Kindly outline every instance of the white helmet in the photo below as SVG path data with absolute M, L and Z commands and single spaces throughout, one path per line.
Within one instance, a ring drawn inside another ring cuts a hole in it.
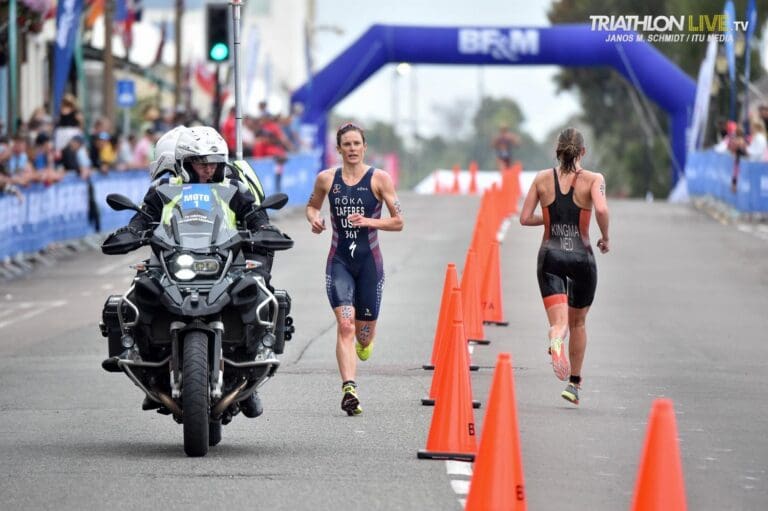
M 226 142 L 216 130 L 210 127 L 191 127 L 183 130 L 176 140 L 174 157 L 182 173 L 186 172 L 187 176 L 182 175 L 185 182 L 189 180 L 189 176 L 196 175 L 188 163 L 195 162 L 215 163 L 219 164 L 215 176 L 221 176 L 213 179 L 218 180 L 223 179 L 223 169 L 228 160 L 228 150 Z
M 175 156 L 177 141 L 182 133 L 189 128 L 182 126 L 178 126 L 167 132 L 159 138 L 156 144 L 154 152 L 156 159 L 150 163 L 149 167 L 151 179 L 154 180 L 166 172 L 170 172 L 175 175 L 182 177 L 184 181 L 189 181 L 188 176 L 184 176 L 181 167 L 176 160 Z

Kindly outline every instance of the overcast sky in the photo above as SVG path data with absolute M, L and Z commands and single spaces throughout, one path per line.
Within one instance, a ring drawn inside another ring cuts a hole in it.
M 450 105 L 462 100 L 472 101 L 473 108 L 478 104 L 481 88 L 486 96 L 514 99 L 522 108 L 526 121 L 523 127 L 540 142 L 550 130 L 561 125 L 571 115 L 580 111 L 576 94 L 564 92 L 557 95 L 552 78 L 559 68 L 552 66 L 454 66 L 417 65 L 415 69 L 415 88 L 413 77 L 407 76 L 398 80 L 398 118 L 403 134 L 409 133 L 411 117 L 415 102 L 419 134 L 430 135 L 440 132 L 439 119 L 433 115 L 433 104 Z M 395 0 L 391 2 L 382 0 L 317 0 L 316 24 L 338 27 L 345 32 L 341 35 L 326 31 L 317 32 L 315 48 L 315 69 L 319 70 L 360 36 L 374 23 L 446 26 L 549 26 L 546 13 L 552 0 Z M 365 120 L 378 119 L 390 122 L 394 119 L 393 98 L 393 65 L 386 65 L 337 105 L 335 111 L 339 115 Z

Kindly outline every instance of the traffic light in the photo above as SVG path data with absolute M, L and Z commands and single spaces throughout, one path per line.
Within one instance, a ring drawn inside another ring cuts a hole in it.
M 214 62 L 220 62 L 227 61 L 230 55 L 229 36 L 229 29 L 231 21 L 228 15 L 228 4 L 206 4 L 207 14 L 206 20 L 207 26 L 207 60 Z

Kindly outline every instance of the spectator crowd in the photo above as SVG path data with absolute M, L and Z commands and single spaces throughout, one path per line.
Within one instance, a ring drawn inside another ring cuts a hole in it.
M 10 137 L 0 122 L 0 193 L 15 194 L 21 201 L 23 188 L 37 182 L 47 186 L 58 183 L 69 171 L 87 181 L 93 172 L 104 173 L 129 169 L 146 169 L 153 158 L 154 145 L 162 134 L 178 125 L 194 126 L 203 124 L 195 112 L 177 111 L 150 106 L 144 108 L 141 127 L 137 133 L 120 133 L 105 116 L 95 117 L 86 131 L 85 120 L 76 97 L 68 93 L 62 99 L 60 115 L 56 122 L 40 107 Z M 244 117 L 242 136 L 244 157 L 274 158 L 276 184 L 279 189 L 283 166 L 289 152 L 298 147 L 298 125 L 302 106 L 296 104 L 288 116 L 268 112 L 266 102 L 261 102 L 258 115 Z M 228 145 L 230 154 L 234 155 L 236 142 L 234 107 L 219 128 Z
M 768 161 L 768 139 L 765 135 L 768 131 L 768 105 L 760 105 L 756 112 L 750 112 L 744 127 L 735 121 L 722 119 L 718 121 L 717 128 L 718 141 L 713 148 L 718 153 L 729 153 L 734 157 L 731 181 L 731 190 L 736 193 L 740 171 L 740 164 L 742 160 L 759 162 Z M 744 130 L 748 126 L 748 131 Z

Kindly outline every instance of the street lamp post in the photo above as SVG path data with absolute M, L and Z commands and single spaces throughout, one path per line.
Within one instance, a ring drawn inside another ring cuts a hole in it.
M 411 74 L 411 64 L 404 62 L 395 65 L 393 77 L 393 96 L 392 101 L 393 115 L 393 131 L 396 131 L 399 123 L 399 78 Z

